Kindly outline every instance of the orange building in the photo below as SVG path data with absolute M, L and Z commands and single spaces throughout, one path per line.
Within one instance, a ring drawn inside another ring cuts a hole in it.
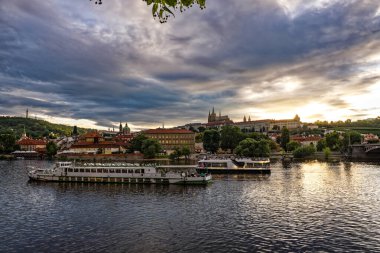
M 21 139 L 16 143 L 20 146 L 20 150 L 25 151 L 33 151 L 42 152 L 46 151 L 46 146 L 47 142 L 45 140 L 39 139 L 34 139 L 26 137 L 25 137 Z

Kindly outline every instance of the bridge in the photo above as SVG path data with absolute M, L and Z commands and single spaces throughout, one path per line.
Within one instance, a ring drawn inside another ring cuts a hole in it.
M 350 156 L 353 158 L 359 158 L 368 159 L 366 158 L 375 159 L 380 159 L 380 143 L 375 143 L 377 144 L 354 144 L 350 146 L 352 151 Z
M 364 149 L 366 153 L 367 153 L 373 150 L 380 149 L 380 144 L 374 144 L 376 145 L 372 144 L 364 144 Z

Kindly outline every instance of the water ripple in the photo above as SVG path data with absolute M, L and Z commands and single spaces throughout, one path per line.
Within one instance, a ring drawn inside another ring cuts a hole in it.
M 209 187 L 193 187 L 150 185 L 76 184 L 42 183 L 28 182 L 26 174 L 24 160 L 14 162 L 0 162 L 0 252 L 255 252 L 347 252 L 380 251 L 380 166 L 376 164 L 352 163 L 336 163 L 332 164 L 313 162 L 293 165 L 285 169 L 279 164 L 273 164 L 273 173 L 269 176 L 221 176 Z M 37 165 L 50 166 L 50 164 L 36 161 Z

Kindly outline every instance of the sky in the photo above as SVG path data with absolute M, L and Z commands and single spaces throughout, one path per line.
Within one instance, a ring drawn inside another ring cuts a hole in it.
M 167 23 L 161 24 L 152 17 L 151 7 L 141 0 L 104 0 L 100 6 L 86 0 L 27 0 L 0 0 L 0 115 L 24 116 L 27 107 L 31 116 L 57 123 L 103 129 L 119 125 L 120 121 L 128 123 L 132 130 L 183 125 L 187 123 L 206 122 L 209 110 L 215 107 L 216 112 L 229 115 L 234 121 L 242 121 L 244 115 L 253 119 L 278 119 L 293 118 L 297 113 L 303 122 L 313 122 L 317 120 L 355 120 L 380 116 L 380 6 L 379 0 L 310 0 L 207 0 L 205 9 L 193 7 L 168 19 Z

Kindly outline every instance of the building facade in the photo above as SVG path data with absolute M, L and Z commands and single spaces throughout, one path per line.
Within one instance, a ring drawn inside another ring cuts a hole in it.
M 188 147 L 193 154 L 195 147 L 195 133 L 191 131 L 184 129 L 168 129 L 160 128 L 158 129 L 153 129 L 147 130 L 142 133 L 149 138 L 158 140 L 161 145 L 163 149 L 166 153 L 170 153 L 176 149 L 176 148 L 180 149 L 184 147 Z

